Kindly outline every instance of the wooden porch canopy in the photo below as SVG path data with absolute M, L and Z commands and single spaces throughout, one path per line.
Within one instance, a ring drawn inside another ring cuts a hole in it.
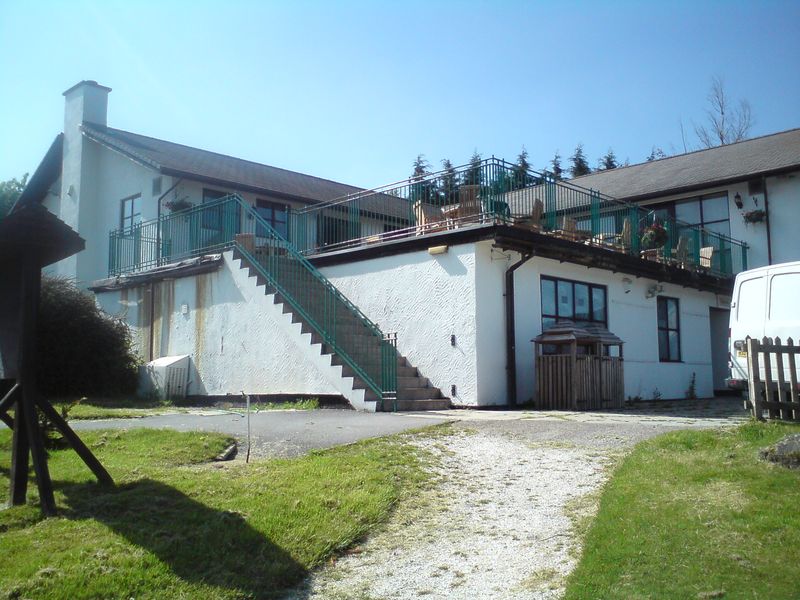
M 85 242 L 78 234 L 37 202 L 17 203 L 11 213 L 0 220 L 0 420 L 13 430 L 12 454 L 10 478 L 10 498 L 12 506 L 26 502 L 29 454 L 32 459 L 43 513 L 55 514 L 55 504 L 47 460 L 37 416 L 37 407 L 53 423 L 102 483 L 113 483 L 108 473 L 48 401 L 39 395 L 36 383 L 36 327 L 39 304 L 42 268 L 77 253 L 84 248 Z M 13 420 L 7 413 L 14 408 Z
M 583 324 L 579 326 L 570 321 L 561 321 L 532 340 L 535 347 L 537 390 L 537 404 L 539 408 L 549 409 L 586 410 L 606 408 L 621 408 L 624 400 L 623 357 L 623 340 L 599 324 Z M 611 356 L 611 347 L 618 347 L 618 356 Z M 545 351 L 555 345 L 556 352 Z

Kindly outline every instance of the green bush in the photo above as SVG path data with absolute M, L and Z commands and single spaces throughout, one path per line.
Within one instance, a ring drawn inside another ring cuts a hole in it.
M 138 359 L 132 349 L 130 329 L 123 322 L 106 314 L 99 309 L 91 295 L 81 290 L 68 280 L 43 276 L 37 338 L 38 367 L 37 376 L 41 393 L 53 397 L 132 394 L 137 388 Z

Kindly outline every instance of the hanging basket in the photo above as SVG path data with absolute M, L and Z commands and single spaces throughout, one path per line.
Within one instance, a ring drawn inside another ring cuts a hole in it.
M 766 217 L 766 212 L 762 209 L 757 209 L 742 213 L 743 219 L 745 223 L 758 223 L 764 221 Z
M 657 249 L 663 247 L 668 239 L 668 234 L 665 228 L 659 223 L 655 223 L 644 229 L 641 239 L 641 244 L 643 249 Z

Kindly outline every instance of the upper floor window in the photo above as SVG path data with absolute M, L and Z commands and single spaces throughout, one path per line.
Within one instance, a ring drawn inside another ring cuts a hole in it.
M 141 212 L 141 194 L 136 194 L 136 195 L 126 198 L 121 201 L 121 220 L 120 225 L 123 230 L 130 230 L 136 225 L 142 221 Z
M 657 312 L 659 359 L 662 362 L 677 362 L 681 361 L 680 343 L 680 329 L 679 306 L 678 299 L 669 297 L 659 296 L 657 299 Z
M 657 218 L 673 218 L 693 226 L 699 226 L 713 232 L 730 237 L 729 201 L 727 193 L 723 192 L 686 199 L 646 206 L 647 209 L 652 211 Z M 707 244 L 708 240 L 702 240 L 703 245 Z
M 285 238 L 288 238 L 288 207 L 284 204 L 274 202 L 260 199 L 256 199 L 256 211 L 260 217 L 266 221 L 280 235 Z M 267 233 L 263 226 L 257 226 L 256 231 L 256 235 L 266 237 Z
M 210 207 L 203 210 L 202 217 L 202 228 L 218 231 L 222 231 L 223 216 L 221 207 Z M 209 203 L 229 195 L 227 192 L 205 188 L 203 189 L 202 202 L 204 204 Z
M 604 286 L 542 276 L 541 281 L 542 331 L 547 330 L 560 320 L 571 320 L 577 324 L 594 323 L 607 327 L 607 288 Z

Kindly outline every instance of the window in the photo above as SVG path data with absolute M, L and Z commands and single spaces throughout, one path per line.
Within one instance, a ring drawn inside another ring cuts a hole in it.
M 680 335 L 679 306 L 678 299 L 660 296 L 658 296 L 657 303 L 658 340 L 659 348 L 659 360 L 662 362 L 679 362 L 681 359 L 680 348 Z
M 771 321 L 785 322 L 792 321 L 797 321 L 800 317 L 797 310 L 797 290 L 800 290 L 800 273 L 784 273 L 775 275 L 771 278 L 770 301 L 770 308 L 769 317 Z
M 264 200 L 256 199 L 256 213 L 276 230 L 279 235 L 288 239 L 288 210 L 286 205 Z M 262 226 L 256 226 L 256 235 L 262 237 L 267 237 L 267 230 Z
M 729 203 L 727 192 L 723 192 L 654 205 L 646 205 L 646 209 L 651 210 L 658 219 L 674 218 L 690 225 L 696 225 L 726 236 L 730 236 Z M 705 246 L 709 241 L 703 240 Z
M 131 231 L 135 225 L 141 222 L 141 195 L 137 193 L 137 195 L 126 198 L 121 201 L 121 228 L 126 231 Z
M 607 328 L 607 291 L 605 286 L 596 285 L 542 276 L 541 281 L 542 325 L 543 332 L 561 320 L 571 320 L 578 324 L 595 323 Z
M 352 239 L 358 239 L 360 236 L 360 223 L 350 221 L 345 219 L 322 215 L 317 218 L 317 241 L 319 246 L 323 246 L 343 243 Z

